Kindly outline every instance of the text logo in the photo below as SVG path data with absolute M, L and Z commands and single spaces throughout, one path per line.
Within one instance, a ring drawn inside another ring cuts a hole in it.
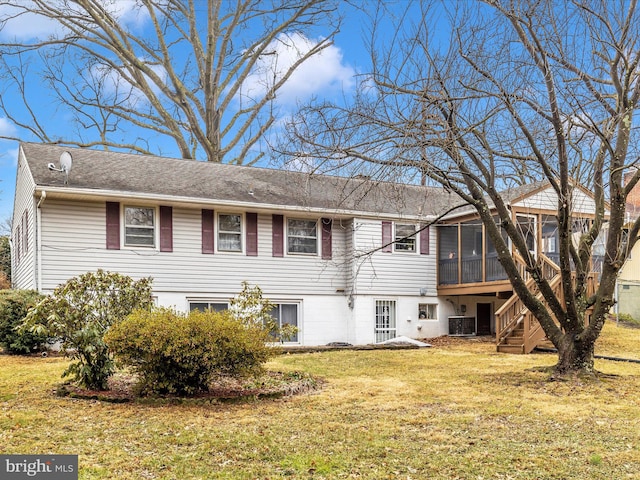
M 0 478 L 4 480 L 27 480 L 31 479 L 54 480 L 78 480 L 78 455 L 0 455 Z

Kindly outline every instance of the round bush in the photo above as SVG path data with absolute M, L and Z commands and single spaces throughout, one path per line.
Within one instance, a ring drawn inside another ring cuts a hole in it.
M 241 376 L 260 373 L 264 363 L 277 352 L 266 344 L 270 340 L 268 329 L 260 325 L 244 323 L 235 319 L 229 312 L 195 311 L 185 314 L 162 308 L 151 311 L 136 311 L 124 320 L 112 326 L 105 336 L 105 340 L 118 361 L 140 375 L 140 388 L 142 394 L 168 394 L 189 395 L 208 390 L 213 377 L 217 375 Z

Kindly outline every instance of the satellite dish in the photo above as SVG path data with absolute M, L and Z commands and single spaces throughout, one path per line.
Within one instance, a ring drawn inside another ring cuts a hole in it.
M 71 170 L 72 166 L 72 157 L 70 153 L 65 151 L 60 155 L 60 159 L 59 161 L 60 165 L 59 169 L 54 163 L 49 163 L 47 166 L 49 170 L 61 172 L 65 174 L 65 178 L 64 183 L 67 184 L 68 182 L 68 175 Z
M 60 156 L 60 166 L 62 171 L 67 173 L 67 174 L 71 171 L 72 165 L 72 158 L 71 154 L 67 151 L 64 151 Z

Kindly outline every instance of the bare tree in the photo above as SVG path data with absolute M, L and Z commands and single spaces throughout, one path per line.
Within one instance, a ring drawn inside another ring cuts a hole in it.
M 5 40 L 0 45 L 0 83 L 5 87 L 0 102 L 0 114 L 8 118 L 19 130 L 16 134 L 1 136 L 10 140 L 26 134 L 43 142 L 125 149 L 146 153 L 159 153 L 160 145 L 168 138 L 184 159 L 200 157 L 217 162 L 253 163 L 262 155 L 252 151 L 272 126 L 277 114 L 274 100 L 295 71 L 305 62 L 329 46 L 338 27 L 335 0 L 208 0 L 136 0 L 134 9 L 123 13 L 123 7 L 131 3 L 106 0 L 31 0 L 23 2 L 0 1 L 0 26 Z M 11 27 L 20 21 L 49 22 L 52 32 L 44 38 L 8 40 Z M 76 126 L 74 131 L 58 137 L 44 119 L 54 108 L 66 126 Z M 321 39 L 313 42 L 303 32 L 315 32 Z M 50 95 L 51 103 L 41 102 L 45 91 Z
M 638 236 L 640 220 L 632 224 L 626 249 L 623 240 L 626 196 L 640 178 L 634 167 L 638 161 L 638 102 L 640 98 L 640 20 L 636 1 L 489 0 L 485 1 L 410 5 L 402 18 L 393 17 L 382 1 L 373 17 L 371 41 L 372 73 L 363 82 L 358 98 L 349 105 L 312 104 L 291 121 L 290 132 L 296 146 L 288 153 L 304 152 L 304 158 L 321 158 L 333 166 L 359 165 L 384 167 L 406 176 L 417 175 L 450 189 L 475 208 L 517 295 L 542 325 L 546 334 L 560 352 L 555 373 L 594 372 L 594 345 L 612 305 L 617 274 Z M 561 291 L 552 288 L 539 257 L 529 251 L 524 233 L 512 219 L 506 198 L 501 194 L 511 186 L 533 181 L 547 181 L 558 196 L 557 213 Z M 579 185 L 592 191 L 595 199 L 595 216 L 578 237 L 573 227 L 575 190 Z M 588 289 L 594 246 L 598 235 L 605 235 L 602 273 L 595 295 Z M 529 288 L 503 232 L 524 263 L 529 277 L 535 279 L 535 288 Z M 380 26 L 391 18 L 401 27 L 393 38 Z M 622 174 L 631 168 L 630 182 L 624 183 Z M 378 35 L 386 33 L 388 41 Z

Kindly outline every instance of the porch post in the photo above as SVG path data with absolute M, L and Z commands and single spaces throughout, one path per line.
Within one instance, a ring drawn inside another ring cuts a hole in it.
M 481 251 L 482 259 L 482 281 L 485 282 L 487 281 L 486 268 L 486 255 L 487 251 L 486 244 L 486 232 L 484 222 L 482 225 L 482 253 Z
M 456 260 L 457 258 L 458 282 L 456 283 L 460 284 L 463 283 L 462 270 L 462 243 L 461 224 L 459 221 L 457 224 L 457 247 Z

